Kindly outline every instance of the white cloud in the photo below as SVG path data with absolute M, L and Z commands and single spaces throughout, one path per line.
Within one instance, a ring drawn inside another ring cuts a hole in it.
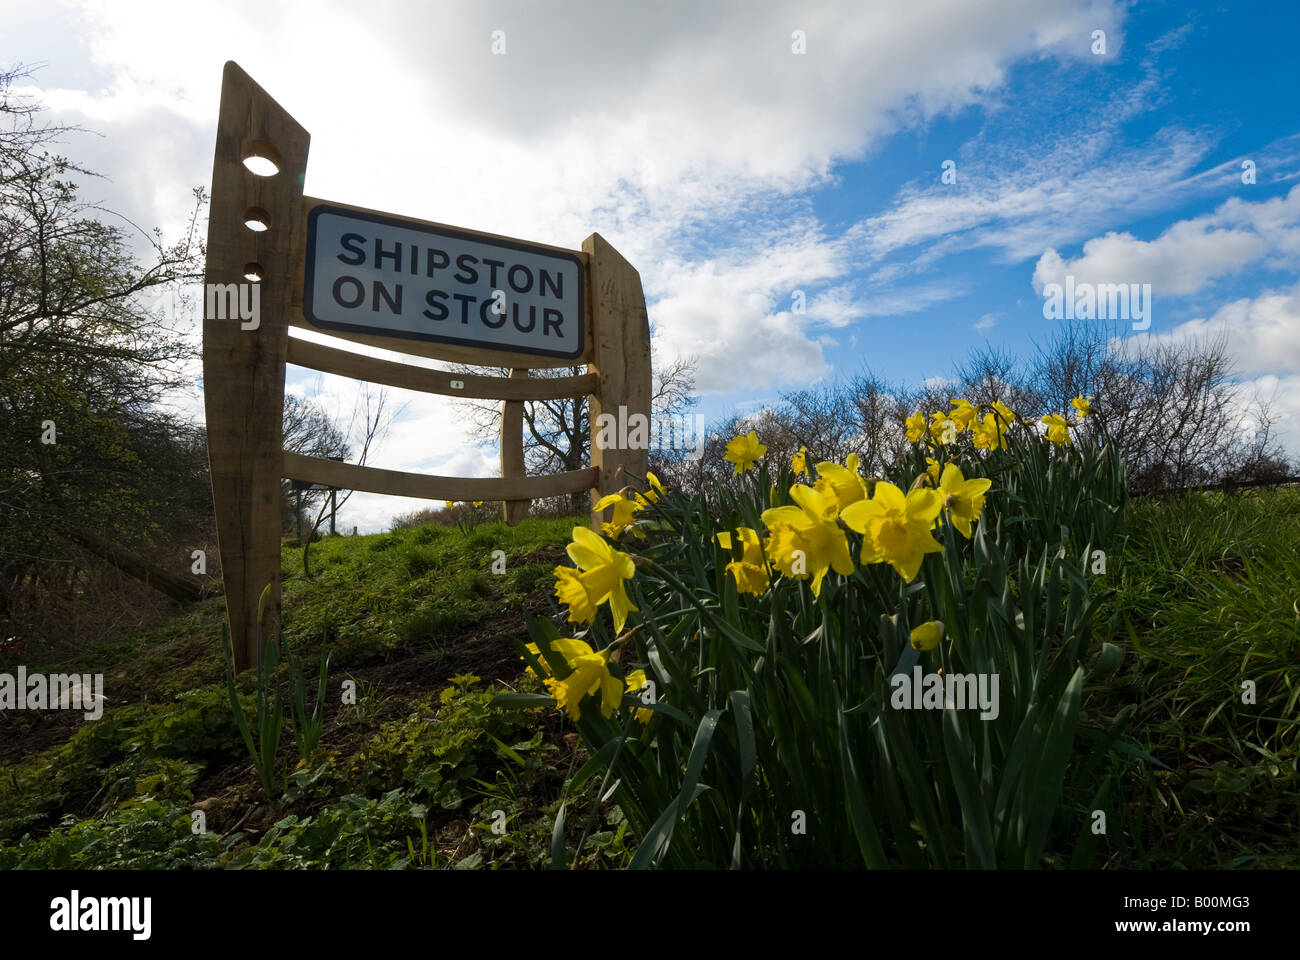
M 905 252 L 913 270 L 925 269 L 940 258 L 968 249 L 989 249 L 1005 262 L 1016 263 L 1041 253 L 1045 246 L 1076 242 L 1114 222 L 1157 211 L 1224 187 L 1227 165 L 1217 169 L 1216 177 L 1191 173 L 1207 154 L 1211 143 L 1206 137 L 1178 131 L 1163 132 L 1136 150 L 1119 149 L 1111 132 L 1124 118 L 1149 107 L 1147 84 L 1143 83 L 1061 123 L 1044 143 L 1042 130 L 1005 129 L 993 120 L 993 132 L 1001 132 L 1005 140 L 992 142 L 987 131 L 963 145 L 956 185 L 942 185 L 937 164 L 931 175 L 900 190 L 892 207 L 853 226 L 846 239 L 873 262 Z M 1069 104 L 1077 108 L 1075 90 L 1069 90 Z
M 90 0 L 29 12 L 6 29 L 10 49 L 61 53 L 36 79 L 57 120 L 83 124 L 106 135 L 76 141 L 76 155 L 109 176 L 92 195 L 136 221 L 178 234 L 189 212 L 189 188 L 209 180 L 222 63 L 234 58 L 314 135 L 305 188 L 312 195 L 569 247 L 598 230 L 640 269 L 662 355 L 696 354 L 701 391 L 759 391 L 814 380 L 828 371 L 824 337 L 857 318 L 903 314 L 958 295 L 965 287 L 952 278 L 897 290 L 889 273 L 850 286 L 863 236 L 828 237 L 809 212 L 808 190 L 832 183 L 836 164 L 864 158 L 894 132 L 978 104 L 996 110 L 995 95 L 1013 63 L 1050 56 L 1091 68 L 1090 33 L 1105 28 L 1111 57 L 1121 48 L 1124 5 L 1102 0 L 1042 4 L 1036 0 L 895 0 L 873 3 L 547 3 L 408 4 L 241 0 L 122 4 Z M 1039 233 L 1016 234 L 1031 216 L 1061 199 L 1075 172 L 1063 167 L 1057 180 L 974 194 L 940 209 L 919 193 L 866 231 L 866 242 L 885 250 L 994 221 L 986 242 L 1020 251 Z M 408 468 L 436 472 L 440 450 L 467 446 L 455 417 L 435 415 L 426 398 L 413 406 L 382 454 L 398 450 Z M 1186 141 L 1156 163 L 1187 165 L 1201 154 Z M 807 32 L 807 55 L 791 53 L 792 30 Z M 491 54 L 493 30 L 506 31 L 507 55 Z M 808 310 L 794 314 L 790 295 L 804 288 Z M 458 470 L 489 470 L 490 459 L 457 465 Z
M 744 248 L 725 257 L 688 262 L 675 259 L 664 264 L 649 292 L 655 299 L 650 312 L 659 334 L 656 348 L 668 356 L 694 356 L 698 359 L 697 388 L 704 392 L 729 393 L 766 386 L 781 386 L 820 378 L 828 369 L 813 328 L 822 325 L 840 328 L 859 312 L 845 287 L 831 287 L 818 296 L 809 292 L 839 276 L 844 268 L 835 245 L 822 238 L 811 223 L 754 234 Z M 804 311 L 798 314 L 796 292 L 804 290 Z
M 1164 334 L 1131 338 L 1134 342 L 1175 343 L 1223 336 L 1240 374 L 1288 374 L 1300 372 L 1300 283 L 1287 291 L 1266 291 L 1255 297 L 1236 300 L 1221 307 L 1209 318 L 1198 318 L 1181 324 Z
M 1257 400 L 1266 401 L 1277 418 L 1275 434 L 1290 455 L 1300 454 L 1300 282 L 1289 290 L 1265 291 L 1253 298 L 1240 299 L 1224 305 L 1208 318 L 1198 318 L 1179 325 L 1166 333 L 1133 335 L 1115 346 L 1213 341 L 1221 337 L 1233 361 L 1238 380 L 1234 389 L 1238 404 L 1245 417 Z
M 1086 241 L 1079 257 L 1067 261 L 1051 248 L 1037 262 L 1033 277 L 1034 288 L 1040 293 L 1046 283 L 1063 283 L 1066 275 L 1072 275 L 1077 283 L 1151 283 L 1154 296 L 1181 296 L 1197 293 L 1215 281 L 1249 267 L 1282 267 L 1300 265 L 1300 185 L 1286 195 L 1255 202 L 1233 197 L 1209 214 L 1173 223 L 1152 241 L 1141 240 L 1128 233 L 1111 233 Z
M 974 325 L 974 329 L 981 333 L 986 333 L 996 325 L 997 319 L 997 315 L 992 313 L 985 313 L 978 319 Z
M 1265 375 L 1239 385 L 1242 408 L 1249 411 L 1257 400 L 1267 404 L 1270 414 L 1277 418 L 1272 435 L 1295 463 L 1300 450 L 1300 373 L 1293 372 L 1282 375 Z
M 955 378 L 944 375 L 934 375 L 924 379 L 921 384 L 922 388 L 926 390 L 941 390 L 957 386 L 958 381 Z
M 673 340 L 695 339 L 711 314 L 714 294 L 702 285 L 689 305 L 673 271 L 673 257 L 708 237 L 702 259 L 739 257 L 710 230 L 744 210 L 789 221 L 789 197 L 825 181 L 836 162 L 858 158 L 898 127 L 985 101 L 1019 58 L 1048 55 L 1087 62 L 1090 30 L 1107 28 L 1112 50 L 1120 41 L 1120 15 L 1112 2 L 1042 4 L 1021 0 L 817 4 L 746 3 L 626 5 L 477 3 L 440 5 L 228 2 L 118 4 L 88 0 L 44 24 L 23 23 L 27 41 L 70 32 L 83 42 L 106 82 L 90 90 L 54 84 L 44 92 L 63 117 L 107 133 L 105 151 L 93 158 L 114 181 L 105 198 L 140 222 L 180 229 L 186 212 L 187 187 L 207 180 L 221 66 L 228 56 L 237 60 L 314 134 L 306 188 L 315 195 L 572 247 L 598 229 L 639 268 L 648 288 L 670 289 L 673 307 L 655 318 Z M 778 372 L 789 353 L 802 376 L 821 363 L 804 325 L 835 321 L 814 311 L 799 317 L 768 314 L 746 352 L 767 351 L 756 370 Z M 789 35 L 797 27 L 808 35 L 807 55 L 793 55 Z M 491 54 L 491 31 L 506 31 L 507 55 Z M 761 300 L 767 284 L 727 293 Z M 715 344 L 737 331 L 725 325 L 709 332 Z M 722 382 L 724 370 L 712 369 L 700 381 Z

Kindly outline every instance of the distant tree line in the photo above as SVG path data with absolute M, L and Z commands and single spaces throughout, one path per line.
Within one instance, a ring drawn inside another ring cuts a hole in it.
M 1103 430 L 1115 441 L 1129 468 L 1130 488 L 1135 493 L 1221 482 L 1272 481 L 1289 476 L 1296 468 L 1276 437 L 1277 416 L 1267 397 L 1243 396 L 1224 334 L 1176 340 L 1127 340 L 1098 322 L 1077 321 L 1064 326 L 1025 357 L 987 347 L 973 351 L 949 378 L 918 387 L 895 383 L 868 371 L 836 382 L 787 392 L 761 411 L 731 415 L 709 426 L 702 456 L 693 459 L 680 450 L 652 451 L 651 467 L 663 479 L 694 493 L 730 483 L 733 466 L 721 459 L 728 439 L 755 428 L 770 457 L 786 461 L 803 446 L 811 459 L 844 461 L 849 453 L 858 453 L 864 475 L 878 474 L 902 459 L 910 449 L 903 422 L 913 412 L 947 411 L 958 396 L 980 405 L 1000 400 L 1021 416 L 1036 420 L 1045 413 L 1068 412 L 1072 397 L 1092 397 L 1092 415 L 1083 421 L 1083 430 Z

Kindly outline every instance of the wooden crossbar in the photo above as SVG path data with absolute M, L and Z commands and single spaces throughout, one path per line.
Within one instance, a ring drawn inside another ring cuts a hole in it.
M 285 451 L 282 472 L 286 478 L 316 483 L 329 487 L 429 500 L 476 501 L 517 501 L 547 498 L 589 490 L 598 479 L 598 469 L 591 467 L 558 474 L 528 477 L 471 478 L 448 477 L 383 469 L 309 457 Z
M 555 399 L 584 396 L 593 392 L 598 384 L 598 376 L 592 373 L 563 377 L 526 379 L 457 374 L 365 356 L 295 337 L 289 337 L 286 358 L 288 363 L 364 381 L 428 393 L 471 399 L 492 399 L 522 401 Z

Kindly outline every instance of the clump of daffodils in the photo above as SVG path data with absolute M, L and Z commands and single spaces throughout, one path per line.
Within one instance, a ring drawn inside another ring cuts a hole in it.
M 636 565 L 630 555 L 616 550 L 598 534 L 588 528 L 574 527 L 566 552 L 577 568 L 558 566 L 554 569 L 556 597 L 567 606 L 570 621 L 589 625 L 596 617 L 600 606 L 608 603 L 616 633 L 622 632 L 629 614 L 637 610 L 626 593 L 626 582 L 635 575 Z M 536 643 L 529 643 L 526 648 L 542 667 L 545 674 L 543 681 L 557 706 L 575 721 L 581 718 L 581 703 L 589 694 L 598 696 L 602 715 L 608 718 L 621 701 L 625 686 L 609 669 L 611 648 L 596 652 L 584 639 L 560 638 L 551 642 L 550 649 L 564 658 L 570 672 L 562 678 L 554 675 Z M 602 525 L 606 533 L 616 537 L 641 505 L 617 495 L 601 499 L 596 508 L 615 507 L 615 520 Z M 645 685 L 644 671 L 632 671 L 625 679 L 629 693 Z M 637 718 L 647 719 L 651 711 L 639 708 Z M 655 480 L 651 492 L 657 495 L 664 490 Z M 536 675 L 530 664 L 526 672 Z
M 1033 422 L 1020 420 L 1012 410 L 999 400 L 987 405 L 977 406 L 962 398 L 950 400 L 951 409 L 930 412 L 915 411 L 904 420 L 904 432 L 909 443 L 922 444 L 937 451 L 953 447 L 968 435 L 975 451 L 995 451 L 1008 449 L 1007 434 L 1018 423 L 1032 428 Z M 1072 444 L 1070 430 L 1073 425 L 1062 413 L 1047 413 L 1038 421 L 1045 429 L 1040 432 L 1050 443 L 1064 447 Z M 1070 406 L 1077 413 L 1078 423 L 1092 414 L 1092 398 L 1080 394 L 1070 401 Z M 934 459 L 927 456 L 927 462 L 934 463 Z
M 769 588 L 773 571 L 788 579 L 809 580 L 814 597 L 820 595 L 825 576 L 832 571 L 847 577 L 855 571 L 847 534 L 851 531 L 861 535 L 860 564 L 888 563 L 907 583 L 915 579 L 926 555 L 945 549 L 934 533 L 943 521 L 969 540 L 992 482 L 986 478 L 967 479 L 957 465 L 927 458 L 928 468 L 907 493 L 886 480 L 869 481 L 860 475 L 860 459 L 852 453 L 843 464 L 818 462 L 814 484 L 796 483 L 788 490 L 793 504 L 773 506 L 761 514 L 766 536 L 746 527 L 716 535 L 719 545 L 733 557 L 726 567 L 741 594 L 761 595 Z M 909 435 L 920 436 L 939 427 L 950 433 L 977 425 L 978 409 L 965 401 L 954 401 L 952 412 L 933 415 L 930 424 L 919 411 L 908 422 Z M 1001 405 L 987 413 L 994 442 L 1000 442 L 1015 414 Z M 737 451 L 737 465 L 761 445 L 752 430 L 748 437 L 738 436 L 729 443 L 728 452 Z M 806 449 L 801 448 L 791 466 L 806 468 Z
M 958 443 L 961 437 L 969 434 L 976 449 L 990 450 L 1006 448 L 1005 434 L 1017 420 L 1015 413 L 1000 401 L 979 408 L 963 397 L 950 400 L 951 410 L 930 412 L 928 421 L 925 413 L 916 410 L 906 418 L 904 424 L 907 439 L 911 444 L 926 441 L 933 447 L 948 447 Z
M 927 456 L 927 467 L 906 492 L 887 480 L 862 477 L 858 455 L 849 455 L 843 464 L 823 460 L 810 472 L 804 446 L 790 461 L 796 477 L 808 477 L 789 486 L 787 503 L 780 503 L 773 488 L 773 505 L 761 513 L 762 530 L 742 526 L 714 534 L 727 559 L 725 571 L 741 594 L 763 596 L 777 577 L 807 581 L 814 596 L 819 598 L 828 573 L 849 577 L 856 571 L 849 533 L 861 537 L 857 560 L 860 565 L 887 564 L 909 584 L 917 577 L 927 555 L 945 550 L 938 533 L 945 525 L 969 540 L 982 512 L 992 480 L 979 477 L 967 478 L 956 463 Z M 555 567 L 555 595 L 567 608 L 570 622 L 593 624 L 601 606 L 608 604 L 616 636 L 622 633 L 630 614 L 637 611 L 626 590 L 640 562 L 610 543 L 635 526 L 637 513 L 662 499 L 668 492 L 653 474 L 647 474 L 647 491 L 607 495 L 595 504 L 596 511 L 612 510 L 610 519 L 601 523 L 601 533 L 575 526 L 566 551 L 574 566 Z M 577 721 L 585 698 L 595 697 L 602 715 L 608 718 L 627 694 L 636 694 L 647 686 L 644 669 L 631 670 L 621 679 L 610 668 L 611 653 L 623 640 L 599 652 L 579 637 L 551 641 L 549 662 L 535 643 L 526 648 L 543 672 L 542 680 L 558 708 Z M 991 443 L 1000 444 L 1015 418 L 1009 409 L 995 404 L 980 421 L 980 410 L 965 401 L 954 401 L 952 411 L 926 419 L 920 412 L 909 418 L 909 435 L 923 436 L 941 423 L 944 433 L 987 431 Z M 734 464 L 736 475 L 754 468 L 767 451 L 753 430 L 728 442 L 726 459 Z M 912 631 L 911 643 L 924 652 L 941 642 L 943 625 L 933 620 Z M 569 668 L 563 677 L 551 670 L 557 653 Z M 633 719 L 648 723 L 653 711 L 639 706 Z
M 831 567 L 842 575 L 850 575 L 854 570 L 844 530 L 837 524 L 838 508 L 835 500 L 829 499 L 815 488 L 796 483 L 788 492 L 797 505 L 771 508 L 763 512 L 762 520 L 769 530 L 767 549 L 773 564 L 785 576 L 800 579 L 812 578 L 812 592 L 819 596 L 823 578 Z

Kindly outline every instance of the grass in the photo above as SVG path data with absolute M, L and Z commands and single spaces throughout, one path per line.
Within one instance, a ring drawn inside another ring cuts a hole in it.
M 285 625 L 286 637 L 296 650 L 316 648 L 324 637 L 335 645 L 335 666 L 345 667 L 381 654 L 433 643 L 444 634 L 470 630 L 518 607 L 564 558 L 562 550 L 575 521 L 570 518 L 531 519 L 513 529 L 501 522 L 482 524 L 467 535 L 456 528 L 430 525 L 366 537 L 325 539 L 311 546 L 311 579 L 303 576 L 300 550 L 286 547 L 282 559 L 283 607 L 295 614 Z M 492 573 L 494 550 L 505 553 L 505 574 Z
M 1284 489 L 1276 492 L 1206 493 L 1171 499 L 1134 501 L 1121 551 L 1108 562 L 1108 579 L 1118 591 L 1108 605 L 1130 647 L 1127 668 L 1106 695 L 1138 706 L 1131 734 L 1146 751 L 1172 768 L 1125 784 L 1134 811 L 1130 855 L 1138 866 L 1224 867 L 1235 866 L 1283 867 L 1300 865 L 1300 837 L 1294 832 L 1294 811 L 1300 808 L 1297 750 L 1300 745 L 1300 683 L 1295 671 L 1300 655 L 1300 490 Z M 1243 695 L 1252 684 L 1254 703 L 1243 703 Z
M 285 736 L 278 760 L 291 771 L 289 792 L 274 805 L 262 802 L 227 705 L 221 705 L 224 671 L 219 642 L 224 603 L 215 597 L 164 627 L 54 663 L 25 662 L 30 671 L 103 672 L 110 705 L 100 723 L 86 724 L 70 714 L 10 714 L 5 738 L 26 748 L 0 756 L 0 866 L 92 866 L 209 865 L 262 867 L 434 865 L 490 866 L 542 860 L 555 807 L 574 747 L 562 739 L 559 720 L 487 709 L 493 691 L 518 688 L 520 665 L 511 637 L 523 634 L 523 611 L 554 615 L 550 578 L 577 519 L 529 519 L 515 528 L 491 522 L 473 530 L 428 526 L 372 536 L 327 539 L 311 546 L 311 578 L 303 576 L 300 545 L 286 544 L 281 557 L 286 636 L 313 676 L 324 644 L 333 652 L 321 755 L 299 768 L 292 739 Z M 505 804 L 513 827 L 503 835 L 472 828 Z M 196 841 L 190 828 L 192 811 L 203 810 L 210 832 Z M 504 573 L 492 572 L 495 550 L 505 553 Z M 339 695 L 346 680 L 356 692 L 350 705 Z M 246 675 L 239 686 L 251 705 L 251 685 Z
M 495 522 L 467 531 L 430 525 L 373 536 L 326 539 L 311 546 L 312 578 L 302 576 L 301 548 L 287 544 L 282 557 L 286 635 L 311 675 L 323 641 L 334 650 L 321 756 L 291 772 L 289 793 L 274 806 L 264 802 L 223 700 L 219 597 L 196 606 L 164 627 L 48 665 L 26 661 L 29 670 L 104 672 L 109 708 L 97 724 L 62 715 L 15 714 L 4 717 L 9 750 L 0 754 L 0 867 L 186 866 L 301 867 L 537 867 L 549 861 L 550 832 L 566 776 L 586 759 L 555 712 L 505 713 L 486 707 L 496 689 L 526 689 L 510 639 L 524 636 L 523 613 L 555 614 L 550 578 L 576 519 L 530 519 L 514 529 Z M 1300 801 L 1297 661 L 1300 653 L 1300 490 L 1134 500 L 1119 548 L 1112 552 L 1097 585 L 1114 588 L 1099 616 L 1113 621 L 1126 658 L 1114 676 L 1087 689 L 1083 722 L 1137 706 L 1125 738 L 1166 767 L 1130 760 L 1107 800 L 1106 864 L 1116 868 L 1300 867 L 1300 839 L 1292 822 Z M 618 809 L 606 806 L 584 850 L 586 867 L 625 866 L 636 846 Z M 566 829 L 580 832 L 592 799 L 581 797 L 566 808 Z M 1087 810 L 1098 784 L 1074 783 L 1066 800 Z M 347 678 L 356 682 L 358 703 L 342 706 L 336 693 Z M 493 550 L 506 552 L 506 573 L 492 574 Z M 208 833 L 191 832 L 193 811 L 204 811 Z M 287 736 L 281 759 L 292 769 L 297 751 Z M 492 833 L 498 809 L 506 814 L 507 833 Z M 1254 681 L 1254 703 L 1242 703 L 1244 681 Z

